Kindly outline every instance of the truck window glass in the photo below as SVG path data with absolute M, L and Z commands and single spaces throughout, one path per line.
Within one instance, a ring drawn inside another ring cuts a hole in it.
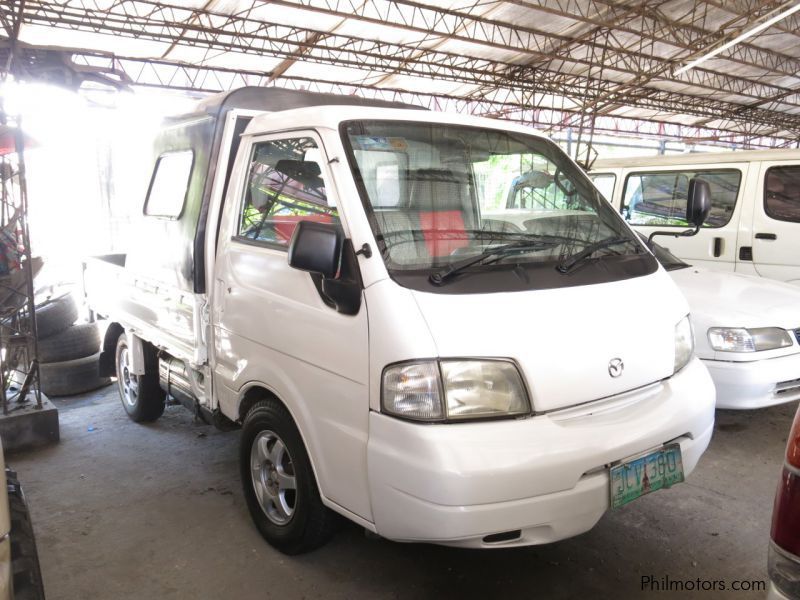
M 606 173 L 602 174 L 589 174 L 589 176 L 592 181 L 606 200 L 610 202 L 612 201 L 616 179 L 616 175 L 611 173 Z
M 722 227 L 730 221 L 735 207 L 741 180 L 741 172 L 735 168 L 726 170 L 695 170 L 644 172 L 631 173 L 626 177 L 622 212 L 631 225 L 651 225 L 684 227 L 688 226 L 685 217 L 689 180 L 695 176 L 708 181 L 711 190 L 712 208 L 704 227 Z
M 773 219 L 792 222 L 800 222 L 800 165 L 793 166 L 770 167 L 766 173 L 765 180 L 764 205 L 766 214 Z
M 459 276 L 433 290 L 442 293 L 467 293 L 570 286 L 581 280 L 595 281 L 640 275 L 656 267 L 610 205 L 602 197 L 583 172 L 551 141 L 522 133 L 457 125 L 408 121 L 351 121 L 341 124 L 342 136 L 380 252 L 391 277 L 414 289 L 431 290 L 430 275 L 484 255 Z M 593 256 L 574 277 L 563 278 L 555 267 L 563 260 L 602 240 L 609 240 L 623 238 L 612 247 Z M 510 244 L 521 249 L 506 256 L 490 256 L 495 248 Z
M 299 221 L 306 220 L 328 223 L 338 222 L 337 208 L 329 205 L 324 183 L 321 152 L 313 139 L 306 137 L 267 141 L 255 144 L 252 151 L 241 214 L 238 234 L 240 238 L 261 242 L 277 247 L 286 248 Z
M 174 219 L 179 217 L 183 209 L 189 183 L 193 161 L 193 151 L 183 151 L 162 154 L 157 161 L 143 212 L 147 215 Z

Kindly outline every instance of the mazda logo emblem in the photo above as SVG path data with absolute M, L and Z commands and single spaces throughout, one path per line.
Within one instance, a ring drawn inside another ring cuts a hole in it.
M 608 370 L 609 374 L 612 378 L 616 378 L 620 376 L 624 369 L 624 365 L 623 361 L 619 358 L 611 359 L 608 365 Z

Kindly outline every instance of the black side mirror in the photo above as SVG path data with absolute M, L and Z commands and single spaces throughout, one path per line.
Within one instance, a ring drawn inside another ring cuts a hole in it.
M 694 177 L 689 182 L 687 200 L 686 219 L 690 224 L 700 228 L 709 215 L 711 207 L 711 194 L 708 182 L 700 178 Z
M 710 212 L 711 206 L 711 194 L 708 182 L 700 178 L 695 177 L 689 180 L 689 184 L 687 194 L 686 221 L 695 228 L 678 232 L 672 231 L 653 231 L 648 238 L 648 246 L 655 236 L 689 237 L 696 235 L 707 218 Z
M 288 251 L 288 262 L 291 267 L 314 274 L 318 274 L 327 279 L 335 279 L 339 273 L 341 262 L 344 237 L 340 228 L 333 224 L 304 220 L 297 224 L 291 239 Z

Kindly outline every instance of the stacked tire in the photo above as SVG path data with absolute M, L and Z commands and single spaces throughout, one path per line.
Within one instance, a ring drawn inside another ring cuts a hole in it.
M 109 384 L 111 379 L 99 376 L 100 338 L 96 323 L 75 323 L 78 319 L 78 309 L 72 294 L 66 294 L 47 301 L 36 307 L 36 318 L 41 390 L 48 396 L 67 396 L 87 392 Z

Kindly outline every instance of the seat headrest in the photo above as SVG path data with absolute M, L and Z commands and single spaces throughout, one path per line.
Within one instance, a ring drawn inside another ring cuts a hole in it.
M 409 180 L 411 181 L 409 202 L 410 208 L 417 210 L 434 211 L 465 210 L 465 205 L 464 199 L 469 197 L 468 180 L 466 174 L 456 173 L 448 169 L 419 169 L 409 173 Z
M 307 187 L 318 188 L 325 187 L 321 177 L 321 172 L 319 164 L 314 161 L 307 161 L 288 159 L 280 159 L 275 166 L 275 170 L 300 183 Z
M 784 186 L 783 195 L 792 202 L 796 202 L 800 201 L 800 184 L 791 183 Z
M 785 186 L 783 180 L 777 177 L 769 177 L 767 180 L 767 193 L 778 194 L 784 192 Z

